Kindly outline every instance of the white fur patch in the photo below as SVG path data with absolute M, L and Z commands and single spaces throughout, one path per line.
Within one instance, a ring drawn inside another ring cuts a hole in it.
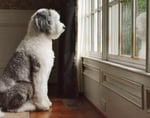
M 0 109 L 0 118 L 4 117 L 5 113 L 3 113 Z

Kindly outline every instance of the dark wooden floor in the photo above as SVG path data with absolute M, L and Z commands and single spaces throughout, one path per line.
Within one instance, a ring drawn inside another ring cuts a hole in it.
M 80 97 L 80 98 L 75 100 L 71 99 L 52 98 L 51 100 L 53 103 L 52 109 L 51 107 L 50 110 L 46 112 L 31 112 L 30 114 L 30 118 L 106 118 L 96 109 L 95 108 L 95 107 L 88 102 L 84 97 Z

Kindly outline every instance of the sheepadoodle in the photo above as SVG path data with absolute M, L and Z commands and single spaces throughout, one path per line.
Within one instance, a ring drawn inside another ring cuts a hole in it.
M 2 111 L 14 111 L 18 112 L 34 110 L 48 110 L 49 108 L 52 104 L 48 97 L 47 93 L 48 91 L 48 81 L 51 70 L 53 66 L 54 58 L 54 53 L 52 49 L 52 40 L 59 38 L 59 36 L 63 33 L 65 29 L 65 25 L 60 21 L 60 16 L 55 10 L 51 9 L 47 9 L 43 8 L 34 13 L 29 22 L 27 31 L 26 35 L 17 48 L 16 51 L 6 67 L 1 77 L 0 78 L 0 107 Z

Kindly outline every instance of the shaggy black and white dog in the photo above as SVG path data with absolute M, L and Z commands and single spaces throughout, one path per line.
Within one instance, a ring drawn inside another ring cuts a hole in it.
M 52 40 L 56 39 L 63 33 L 65 28 L 64 24 L 60 22 L 60 17 L 58 13 L 54 10 L 50 9 L 39 9 L 38 11 L 34 13 L 30 20 L 28 27 L 27 33 L 25 37 L 21 42 L 16 50 L 15 54 L 13 56 L 6 67 L 1 77 L 0 78 L 0 106 L 1 110 L 8 111 L 14 111 L 18 112 L 34 110 L 38 109 L 39 110 L 48 110 L 49 108 L 52 104 L 49 99 L 47 95 L 48 87 L 47 87 L 49 75 L 53 66 L 54 58 L 54 53 L 52 49 Z

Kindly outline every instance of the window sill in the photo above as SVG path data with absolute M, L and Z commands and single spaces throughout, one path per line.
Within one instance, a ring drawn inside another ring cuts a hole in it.
M 91 59 L 91 60 L 99 62 L 105 64 L 119 68 L 125 70 L 133 72 L 144 76 L 150 77 L 150 73 L 149 73 L 144 70 L 137 68 L 133 67 L 129 67 L 129 66 L 116 63 L 111 61 L 107 61 L 93 57 L 85 56 L 84 56 L 81 58 Z
M 146 63 L 144 59 L 132 59 L 131 57 L 119 56 L 113 55 L 109 55 L 108 57 L 108 61 L 115 63 L 117 63 L 121 65 L 130 66 L 128 67 L 139 69 L 145 71 L 146 70 L 145 66 L 146 67 L 145 63 Z

